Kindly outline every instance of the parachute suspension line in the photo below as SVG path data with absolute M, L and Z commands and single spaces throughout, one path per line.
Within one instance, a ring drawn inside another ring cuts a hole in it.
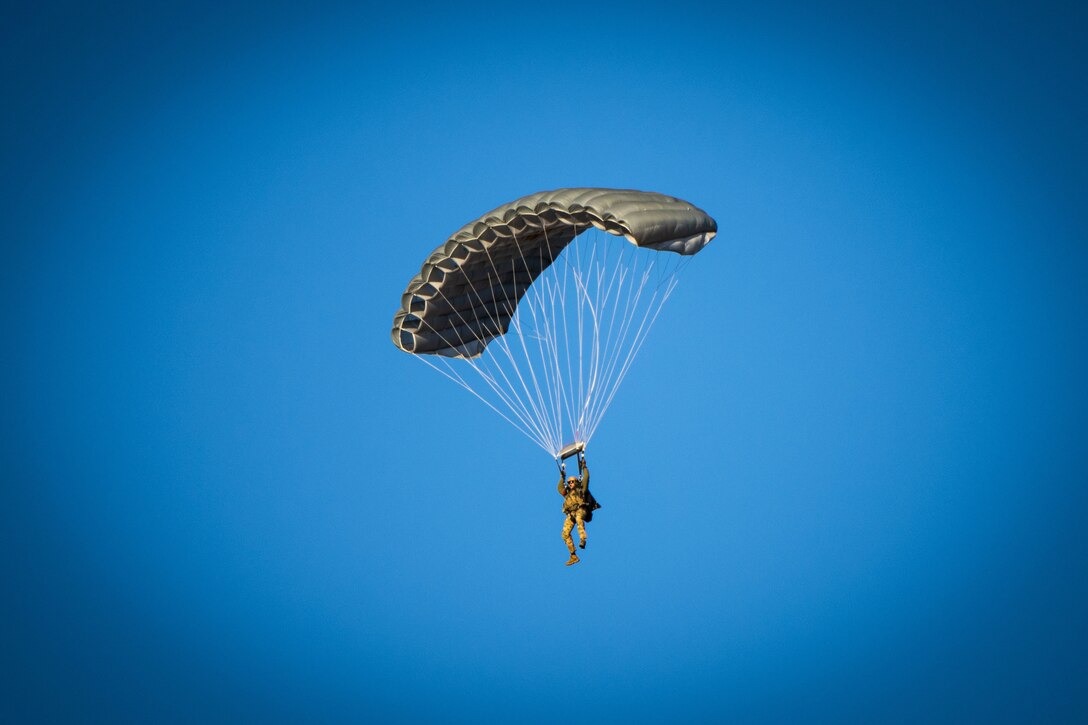
M 604 415 L 647 337 L 662 308 L 678 282 L 677 275 L 681 265 L 671 267 L 667 263 L 670 255 L 652 254 L 631 255 L 633 260 L 645 259 L 647 264 L 641 275 L 637 275 L 641 280 L 636 291 L 633 284 L 629 287 L 624 321 L 610 354 L 612 360 L 605 376 L 606 383 L 600 397 L 593 401 L 594 407 L 590 415 L 585 440 L 592 436 Z M 618 353 L 625 342 L 640 300 L 652 273 L 656 268 L 658 281 L 645 308 L 640 324 L 630 342 L 622 364 L 616 371 L 620 357 Z M 664 294 L 658 294 L 662 284 L 668 285 Z M 619 309 L 619 303 L 613 306 L 613 313 Z M 657 264 L 663 261 L 667 264 Z M 610 323 L 609 328 L 615 327 Z M 609 349 L 607 341 L 605 347 Z
M 544 235 L 550 258 L 549 269 L 557 270 L 553 274 L 544 276 L 544 286 L 540 298 L 542 308 L 545 308 L 545 296 L 543 292 L 547 292 L 550 305 L 550 323 L 548 327 L 550 334 L 549 342 L 555 367 L 554 369 L 557 395 L 557 419 L 565 414 L 571 429 L 576 428 L 572 413 L 573 409 L 568 400 L 569 393 L 565 385 L 565 379 L 562 373 L 559 349 L 559 328 L 556 318 L 557 309 L 556 300 L 565 313 L 565 305 L 563 292 L 555 278 L 561 268 L 555 267 L 556 259 L 547 230 L 547 225 L 543 225 Z M 566 318 L 565 314 L 560 316 L 564 323 L 564 335 Z M 560 418 L 559 430 L 562 430 L 562 422 Z
M 636 312 L 647 287 L 656 290 L 661 284 L 651 284 L 651 271 L 658 271 L 658 278 L 675 279 L 676 269 L 650 263 L 671 256 L 654 254 L 618 243 L 617 249 L 626 249 L 636 271 L 629 274 L 626 264 L 611 264 L 612 274 L 605 276 L 610 257 L 608 244 L 604 244 L 602 255 L 590 255 L 588 264 L 577 242 L 575 248 L 558 259 L 564 273 L 561 283 L 573 286 L 577 295 L 577 309 L 582 315 L 580 331 L 582 384 L 575 407 L 578 411 L 578 421 L 571 423 L 575 437 L 585 441 L 592 435 L 626 372 L 645 339 L 666 296 L 653 294 L 640 321 Z M 590 359 L 588 368 L 585 359 L 587 309 L 592 332 Z M 538 285 L 549 292 L 555 314 L 552 280 L 545 278 Z M 614 301 L 609 319 L 602 318 L 599 313 Z M 615 323 L 621 304 L 626 306 L 618 328 Z M 603 248 L 599 236 L 592 243 L 595 251 Z M 639 321 L 634 337 L 629 337 L 635 321 Z M 637 273 L 640 261 L 646 261 L 641 275 Z M 566 294 L 559 296 L 560 304 L 565 305 Z M 571 349 L 568 334 L 567 354 Z
M 558 326 L 556 320 L 556 301 L 561 299 L 560 291 L 553 275 L 543 275 L 543 285 L 538 296 L 542 317 L 545 322 L 545 333 L 548 349 L 551 354 L 549 362 L 553 365 L 552 374 L 554 385 L 553 404 L 557 430 L 560 431 L 559 444 L 562 445 L 563 417 L 565 417 L 573 430 L 574 424 L 570 408 L 567 402 L 567 394 L 561 369 L 559 350 Z M 548 267 L 554 269 L 555 256 L 547 230 L 547 226 L 543 225 L 544 236 L 549 255 Z
M 626 288 L 626 299 L 623 316 L 616 331 L 615 346 L 610 350 L 608 363 L 604 373 L 604 378 L 611 384 L 618 366 L 627 338 L 628 333 L 635 319 L 640 299 L 648 278 L 649 270 L 643 270 L 641 275 L 636 274 L 637 269 L 632 272 Z M 640 281 L 636 289 L 634 281 L 637 276 Z M 617 298 L 617 308 L 619 302 Z
M 512 328 L 518 336 L 521 343 L 521 351 L 529 365 L 535 389 L 537 393 L 535 399 L 529 390 L 529 386 L 521 373 L 519 362 L 507 341 L 505 336 L 498 336 L 493 340 L 506 355 L 512 370 L 517 376 L 529 405 L 521 398 L 502 366 L 502 361 L 493 355 L 491 356 L 497 370 L 507 384 L 507 388 L 514 396 L 517 406 L 492 383 L 493 390 L 512 411 L 520 408 L 521 414 L 518 418 L 534 418 L 535 425 L 531 426 L 545 443 L 540 444 L 553 455 L 561 446 L 561 426 L 556 412 L 554 424 L 550 416 L 544 414 L 544 410 L 553 407 L 546 404 L 535 376 L 535 370 L 532 366 L 532 358 L 524 341 L 522 322 L 517 316 L 512 316 Z M 487 358 L 470 359 L 466 361 L 480 373 L 486 382 L 493 383 L 493 378 L 485 374 L 479 361 Z M 502 279 L 490 250 L 485 248 L 485 252 L 498 281 Z M 500 284 L 506 299 L 508 313 L 514 307 L 504 285 Z M 489 273 L 488 278 L 493 300 L 498 298 L 494 291 L 494 284 Z M 529 275 L 528 262 L 521 254 L 522 263 Z M 492 317 L 496 332 L 502 329 Z M 511 258 L 511 272 L 518 273 Z M 472 289 L 484 308 L 478 292 Z M 534 313 L 535 309 L 531 304 L 526 307 Z M 551 254 L 551 244 L 549 244 L 549 256 L 555 256 Z M 555 380 L 560 381 L 562 377 L 557 375 Z
M 512 413 L 533 433 L 526 433 L 535 442 L 547 451 L 557 450 L 557 444 L 553 443 L 554 437 L 546 432 L 540 421 L 539 415 L 533 415 L 519 395 L 500 364 L 494 366 L 507 385 L 505 392 L 496 381 L 492 372 L 481 364 L 477 359 L 469 358 L 465 361 L 474 369 Z M 513 369 L 521 377 L 516 363 L 505 339 L 501 335 L 494 339 L 500 340 L 500 348 L 504 349 L 511 361 Z M 496 332 L 501 331 L 501 326 L 489 312 L 488 317 Z M 488 282 L 492 299 L 498 299 L 494 291 L 494 285 L 488 273 Z M 479 398 L 484 399 L 477 391 L 464 383 L 463 378 L 460 384 Z M 459 311 L 457 315 L 467 330 L 473 328 Z M 479 293 L 474 285 L 469 286 L 486 311 L 488 306 L 482 304 Z M 436 331 L 431 328 L 449 347 L 455 347 L 447 338 Z M 454 329 L 461 346 L 467 344 L 455 327 Z M 456 310 L 440 289 L 439 294 L 447 304 Z M 477 329 L 483 329 L 478 316 L 473 309 L 473 314 L 477 322 Z M 473 340 L 484 343 L 483 335 L 475 335 Z M 446 367 L 452 370 L 450 361 L 445 358 Z M 528 397 L 528 391 L 522 378 L 522 383 Z M 489 407 L 496 410 L 495 406 L 488 402 Z M 496 280 L 500 278 L 496 268 Z M 512 309 L 512 305 L 507 307 L 508 311 Z M 495 266 L 492 260 L 493 270 Z
M 585 337 L 584 328 L 580 323 L 579 336 L 579 368 L 580 396 L 577 427 L 574 432 L 576 437 L 580 436 L 585 430 L 587 413 L 591 402 L 594 390 L 593 377 L 586 373 L 586 385 L 582 389 L 582 371 L 587 369 L 583 358 L 582 341 Z M 579 294 L 579 309 L 588 308 L 588 317 L 592 327 L 590 369 L 596 364 L 596 351 L 600 332 L 596 309 L 592 302 L 588 288 L 580 270 L 576 269 L 572 271 Z M 595 255 L 591 255 L 590 263 L 591 267 Z
M 524 336 L 521 331 L 522 316 L 515 314 L 512 320 L 521 343 L 538 398 L 539 405 L 538 409 L 542 424 L 546 421 L 549 425 L 552 421 L 552 414 L 541 392 L 533 363 L 525 344 Z M 531 272 L 520 241 L 514 231 L 514 241 L 527 276 L 531 277 Z M 540 325 L 537 317 L 535 307 L 530 298 L 528 308 L 533 318 L 534 323 L 539 329 Z M 552 440 L 556 443 L 556 451 L 562 445 L 560 431 L 555 428 Z M 541 357 L 543 360 L 543 352 L 541 347 Z
M 504 378 L 505 386 L 497 381 L 493 372 L 486 367 L 481 365 L 476 360 L 468 360 L 469 366 L 474 370 L 512 414 L 520 420 L 528 431 L 531 438 L 546 450 L 551 449 L 545 434 L 539 427 L 536 420 L 525 407 L 512 384 L 508 379 L 501 366 L 495 366 L 496 370 Z M 448 359 L 444 359 L 447 368 L 452 370 L 452 364 Z M 478 397 L 482 397 L 476 390 L 469 388 Z
M 571 356 L 569 317 L 566 304 L 568 284 L 567 263 L 566 254 L 561 254 L 555 262 L 561 263 L 549 277 L 548 281 L 553 291 L 552 316 L 559 312 L 559 322 L 552 325 L 556 334 L 554 338 L 555 349 L 554 353 L 558 361 L 560 357 L 559 351 L 560 339 L 563 343 L 562 361 L 566 363 L 566 375 L 559 369 L 557 377 L 563 382 L 563 405 L 571 432 L 576 430 L 577 424 L 574 418 L 575 402 L 575 395 Z M 563 251 L 578 241 L 576 235 Z M 559 300 L 558 310 L 553 300 Z M 559 323 L 562 325 L 562 332 L 560 337 Z
M 584 300 L 579 282 L 578 271 L 582 263 L 581 242 L 585 237 L 579 237 L 575 228 L 576 236 L 568 247 L 569 253 L 561 256 L 563 275 L 563 288 L 559 298 L 563 308 L 562 313 L 564 325 L 564 345 L 568 369 L 568 379 L 571 386 L 569 410 L 572 438 L 577 439 L 581 438 L 584 417 L 583 412 L 585 396 L 583 364 L 584 328 Z M 571 367 L 574 350 L 571 341 L 571 323 L 577 339 L 577 387 L 575 387 L 574 372 Z M 570 315 L 566 307 L 566 300 L 575 294 L 574 321 L 570 320 Z
M 496 382 L 477 367 L 471 366 L 487 382 L 492 389 L 506 404 L 509 410 L 521 421 L 522 425 L 514 422 L 464 380 L 453 368 L 448 358 L 442 358 L 446 368 L 444 371 L 424 356 L 415 356 L 480 399 L 517 429 L 546 450 L 548 448 L 538 431 L 534 431 L 532 423 L 521 414 L 505 397 Z M 444 337 L 440 335 L 444 341 Z
M 654 291 L 655 297 L 663 285 L 665 288 L 656 306 L 649 306 L 641 327 L 640 332 L 636 334 L 636 339 L 621 371 L 614 383 L 611 392 L 597 414 L 594 428 L 598 425 L 605 412 L 610 405 L 631 367 L 635 358 L 645 342 L 664 305 L 672 294 L 679 282 L 679 273 L 688 263 L 689 259 L 684 257 L 669 270 L 667 265 L 657 288 Z M 648 316 L 651 308 L 653 312 L 652 317 Z
M 544 280 L 550 309 L 550 321 L 548 325 L 549 337 L 548 341 L 554 367 L 554 378 L 556 382 L 556 414 L 562 430 L 562 421 L 564 417 L 572 430 L 574 423 L 568 399 L 569 392 L 566 388 L 559 351 L 559 329 L 556 317 L 557 310 L 562 303 L 561 292 L 557 282 L 553 279 L 549 278 Z M 544 307 L 544 298 L 542 294 L 541 303 Z
M 678 281 L 674 279 L 669 284 L 667 289 L 656 306 L 648 306 L 646 315 L 643 319 L 633 341 L 624 364 L 614 382 L 610 391 L 595 415 L 593 426 L 594 431 L 607 410 L 620 386 L 647 337 L 649 332 L 668 298 L 674 289 Z M 648 315 L 652 311 L 652 318 Z M 654 294 L 655 298 L 657 294 L 655 290 Z
M 612 244 L 603 244 L 604 252 L 604 257 L 598 268 L 596 284 L 596 299 L 595 306 L 597 310 L 607 310 L 607 306 L 616 277 L 623 265 L 616 264 L 610 265 L 613 272 L 607 286 L 604 282 L 605 270 L 610 268 L 608 264 L 610 248 L 618 245 Z M 596 387 L 600 378 L 602 360 L 602 348 L 601 335 L 597 333 L 594 337 L 595 358 L 591 375 L 592 386 Z M 612 314 L 608 325 L 603 328 L 608 331 L 608 337 L 611 337 L 611 327 L 615 319 L 615 307 L 613 307 Z M 595 246 L 602 246 L 599 233 Z M 607 352 L 607 338 L 603 349 Z
M 590 350 L 590 359 L 587 371 L 587 387 L 586 398 L 581 415 L 582 419 L 579 427 L 583 433 L 586 429 L 586 417 L 589 407 L 589 403 L 596 391 L 596 377 L 593 373 L 599 363 L 600 349 L 600 308 L 599 304 L 600 292 L 600 266 L 602 262 L 597 259 L 597 251 L 603 247 L 598 231 L 594 230 L 593 235 L 598 241 L 593 244 L 593 254 L 584 280 L 593 284 L 596 294 L 591 296 L 587 284 L 583 284 L 586 305 L 590 312 L 593 327 Z M 593 279 L 596 270 L 596 280 Z
M 554 441 L 558 438 L 558 433 L 543 433 L 548 427 L 540 408 L 530 392 L 519 365 L 505 335 L 501 335 L 493 339 L 499 342 L 500 347 L 506 354 L 511 366 L 519 381 L 527 399 L 532 407 L 537 430 L 542 431 L 542 439 L 548 442 L 544 448 L 558 450 L 559 444 Z M 527 360 L 531 364 L 521 331 L 520 321 L 515 313 L 515 306 L 501 281 L 502 277 L 489 250 L 485 247 L 485 252 L 506 299 L 506 311 L 510 315 L 513 328 L 522 343 L 522 348 Z M 494 296 L 494 286 L 489 273 L 488 282 Z M 511 259 L 512 271 L 516 277 L 517 271 Z M 469 363 L 475 365 L 480 364 L 474 359 L 468 359 Z M 495 363 L 502 372 L 500 361 L 496 359 Z M 528 405 L 521 403 L 528 416 Z M 509 381 L 509 377 L 503 372 L 503 378 Z M 500 325 L 497 330 L 502 330 Z M 517 396 L 520 403 L 521 398 Z
M 536 333 L 531 336 L 537 341 L 537 351 L 540 356 L 541 378 L 544 383 L 544 394 L 541 399 L 541 407 L 547 418 L 555 440 L 561 437 L 562 426 L 557 409 L 558 402 L 555 396 L 555 388 L 550 362 L 545 350 L 545 343 L 551 344 L 543 296 L 539 295 L 524 301 L 533 318 Z M 542 269 L 544 265 L 543 250 L 538 247 L 538 262 Z M 538 300 L 538 304 L 533 303 Z
M 578 394 L 577 401 L 579 405 L 577 410 L 581 408 L 581 404 L 585 399 L 585 391 L 583 381 L 584 308 L 583 302 L 584 298 L 581 294 L 581 286 L 579 282 L 578 270 L 582 267 L 582 245 L 574 243 L 575 266 L 567 268 L 571 271 L 578 303 L 576 308 L 577 320 L 577 360 Z M 579 437 L 582 418 L 579 414 L 574 431 L 574 437 Z
M 424 321 L 424 325 L 451 348 L 471 351 L 474 344 L 487 346 L 479 357 L 441 357 L 441 363 L 429 361 L 430 355 L 414 355 L 483 402 L 516 429 L 554 457 L 567 442 L 591 440 L 678 281 L 678 275 L 688 258 L 641 248 L 596 227 L 578 225 L 565 229 L 555 246 L 544 223 L 542 244 L 527 252 L 514 232 L 515 251 L 496 257 L 488 246 L 482 247 L 491 270 L 468 284 L 471 312 L 463 312 L 447 298 L 440 287 L 437 292 L 459 323 L 448 327 L 444 336 Z M 466 363 L 480 378 L 475 385 L 456 369 Z M 538 277 L 526 287 L 519 282 L 532 278 L 534 253 Z M 500 320 L 504 311 L 508 315 L 505 335 Z M 512 298 L 519 286 L 524 290 L 520 301 Z
M 610 348 L 606 348 L 608 360 L 603 367 L 602 376 L 606 386 L 610 388 L 613 377 L 623 344 L 626 340 L 628 330 L 634 317 L 634 304 L 638 298 L 633 292 L 635 288 L 631 285 L 627 287 L 627 302 L 619 325 L 613 329 L 615 335 L 614 342 Z M 598 400 L 588 401 L 592 407 L 589 413 L 591 428 L 593 425 L 592 420 L 596 417 L 595 412 Z M 632 283 L 636 275 L 632 274 L 630 279 Z M 619 309 L 618 298 L 616 308 Z
M 595 311 L 595 333 L 593 339 L 593 348 L 590 375 L 590 388 L 596 391 L 599 380 L 599 371 L 601 360 L 601 332 L 599 315 L 603 313 L 602 301 L 603 287 L 602 283 L 609 250 L 612 245 L 599 242 L 593 246 L 603 249 L 602 259 L 598 262 L 593 271 L 597 274 L 594 282 L 595 294 L 592 307 Z M 595 233 L 596 238 L 600 239 L 600 235 Z
M 533 384 L 533 389 L 537 395 L 534 401 L 534 408 L 541 421 L 541 425 L 549 430 L 551 443 L 553 448 L 559 435 L 547 399 L 551 395 L 547 393 L 548 380 L 545 375 L 546 366 L 542 365 L 539 379 L 536 373 L 536 367 L 525 340 L 527 334 L 524 328 L 525 324 L 521 316 L 515 315 L 512 321 L 513 328 L 518 338 Z M 538 334 L 532 336 L 537 339 L 537 350 L 543 359 L 542 345 L 539 333 L 540 324 L 537 315 L 535 306 L 528 300 L 523 300 L 522 304 L 532 317 Z M 540 379 L 544 379 L 545 389 L 541 390 Z M 528 264 L 523 258 L 523 263 L 528 274 Z
M 488 400 L 474 389 L 452 370 L 447 371 L 428 360 L 428 356 L 418 355 L 411 356 L 418 359 L 430 367 L 469 392 L 480 400 L 516 429 L 536 444 L 548 450 L 539 438 L 517 422 L 512 420 Z
M 500 364 L 496 364 L 495 369 L 503 378 L 509 391 L 514 397 L 524 417 L 538 423 L 535 427 L 545 439 L 543 428 L 539 424 L 538 418 L 530 413 L 527 406 L 521 399 L 506 373 Z M 478 359 L 469 358 L 467 361 L 509 406 L 513 411 L 516 407 L 510 402 L 494 382 L 494 374 L 480 363 Z M 514 362 L 513 367 L 516 373 L 518 369 L 508 344 L 504 338 L 500 337 L 501 343 L 499 348 L 504 350 L 510 360 Z M 488 316 L 496 330 L 501 330 L 501 326 L 489 312 Z M 488 274 L 488 282 L 491 294 L 494 299 L 494 286 Z M 480 296 L 473 285 L 472 289 L 478 300 Z M 474 311 L 474 317 L 478 317 Z M 524 381 L 522 381 L 524 389 Z
M 618 302 L 611 305 L 611 316 L 606 327 L 607 333 L 603 345 L 605 352 L 604 357 L 610 360 L 614 355 L 613 344 L 618 345 L 618 336 L 614 334 L 617 330 L 616 323 L 616 317 L 620 309 L 618 299 L 626 281 L 629 271 L 626 267 L 617 263 L 614 267 L 615 271 L 609 283 L 605 302 L 614 299 Z M 603 368 L 597 371 L 598 375 L 602 372 Z

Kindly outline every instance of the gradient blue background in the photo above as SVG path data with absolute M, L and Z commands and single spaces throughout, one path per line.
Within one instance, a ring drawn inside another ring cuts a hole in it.
M 10 9 L 0 32 L 3 94 L 3 547 L 2 708 L 13 720 L 474 721 L 1083 721 L 1088 716 L 1086 323 L 1085 13 L 1068 3 L 978 4 L 767 4 L 759 13 L 683 2 L 309 10 L 276 4 L 94 4 Z M 590 448 L 599 512 L 582 565 L 566 569 L 551 460 L 479 403 L 389 344 L 388 330 L 400 293 L 427 253 L 464 222 L 517 195 L 570 185 L 637 187 L 685 197 L 717 217 L 721 236 L 692 263 Z

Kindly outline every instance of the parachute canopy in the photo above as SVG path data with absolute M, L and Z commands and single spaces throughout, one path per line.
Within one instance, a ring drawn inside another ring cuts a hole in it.
M 688 202 L 658 193 L 597 188 L 569 188 L 536 193 L 506 204 L 463 226 L 427 258 L 420 271 L 409 283 L 393 320 L 392 341 L 473 394 L 553 456 L 560 456 L 566 443 L 588 443 L 674 287 L 681 267 L 716 235 L 716 221 Z M 479 375 L 473 384 L 467 370 Z
M 592 227 L 626 239 L 636 246 L 686 255 L 696 254 L 716 235 L 716 222 L 703 211 L 682 200 L 652 192 L 595 188 L 568 188 L 532 194 L 500 207 L 463 226 L 447 242 L 433 251 L 402 295 L 401 308 L 394 316 L 392 338 L 395 345 L 406 352 L 469 358 L 479 356 L 492 339 L 507 332 L 515 308 L 527 289 L 577 235 Z

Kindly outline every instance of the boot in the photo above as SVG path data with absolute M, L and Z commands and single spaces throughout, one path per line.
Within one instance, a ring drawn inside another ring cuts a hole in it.
M 578 563 L 580 560 L 578 556 L 573 552 L 570 553 L 570 559 L 566 562 L 566 566 L 569 566 Z

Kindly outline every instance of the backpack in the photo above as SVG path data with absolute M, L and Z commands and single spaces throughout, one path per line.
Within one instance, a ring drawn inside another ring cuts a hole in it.
M 592 522 L 593 512 L 597 509 L 602 508 L 590 491 L 587 488 L 585 494 L 583 521 L 588 522 Z

